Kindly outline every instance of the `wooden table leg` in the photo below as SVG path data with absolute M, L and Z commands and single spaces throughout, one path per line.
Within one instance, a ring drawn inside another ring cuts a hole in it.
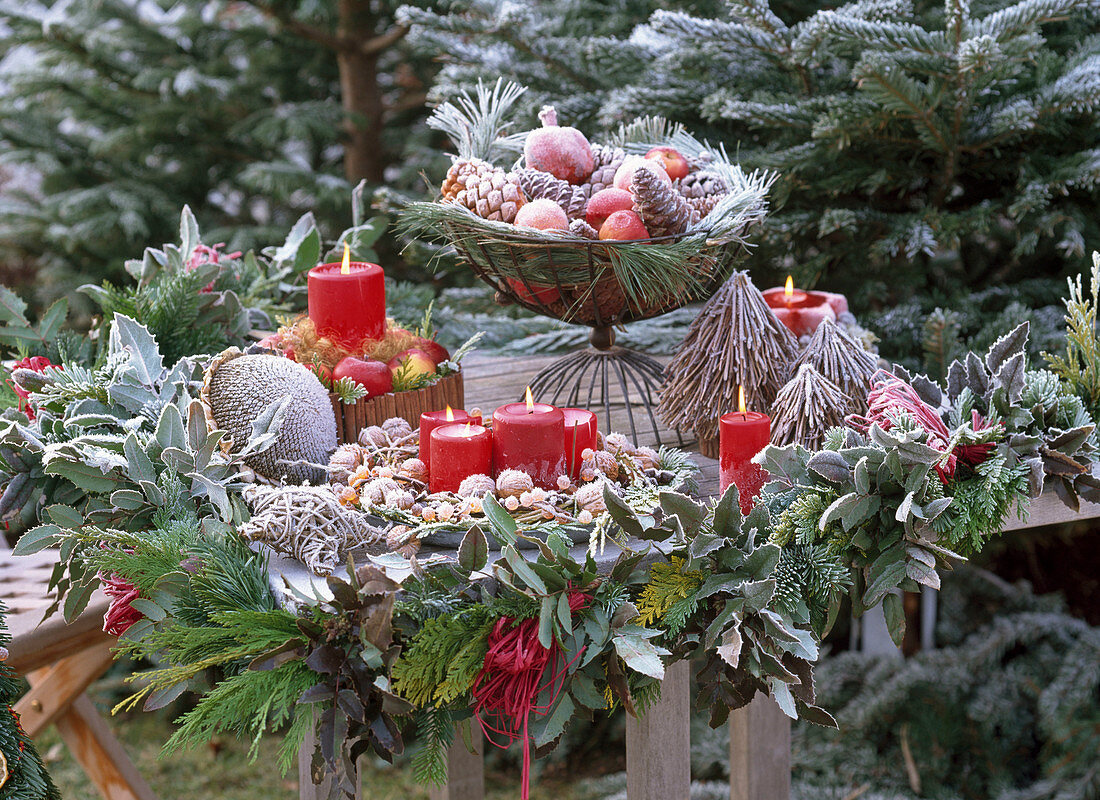
M 156 800 L 154 793 L 141 776 L 87 695 L 81 695 L 54 722 L 61 737 L 74 757 L 104 800 Z
M 730 800 L 787 800 L 790 795 L 790 720 L 770 697 L 758 695 L 751 703 L 730 713 Z
M 15 704 L 15 709 L 28 736 L 34 738 L 69 707 L 94 681 L 104 674 L 113 662 L 112 640 L 102 642 L 60 660 L 50 666 L 33 671 L 26 676 L 32 688 Z
M 467 750 L 461 731 L 457 729 L 455 739 L 448 751 L 448 774 L 447 783 L 441 787 L 431 787 L 429 796 L 431 800 L 484 800 L 484 769 L 483 760 L 484 738 L 481 728 L 475 721 L 467 720 L 458 725 L 470 725 L 472 732 L 471 736 L 474 752 Z
M 332 779 L 323 780 L 321 784 L 314 784 L 311 775 L 311 764 L 317 741 L 315 733 L 311 728 L 305 736 L 299 751 L 299 800 L 327 800 Z
M 628 800 L 687 800 L 690 793 L 690 738 L 689 699 L 690 665 L 687 661 L 678 661 L 667 667 L 660 699 L 640 718 L 626 717 L 626 738 L 627 792 Z

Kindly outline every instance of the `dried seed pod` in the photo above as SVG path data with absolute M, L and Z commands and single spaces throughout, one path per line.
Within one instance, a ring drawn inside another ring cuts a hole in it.
M 600 480 L 585 485 L 579 488 L 574 496 L 575 501 L 580 509 L 588 511 L 593 514 L 602 513 L 607 510 L 603 495 L 604 486 L 607 485 L 605 481 Z
M 385 447 L 390 446 L 391 442 L 387 433 L 382 427 L 372 425 L 361 430 L 358 439 L 360 444 L 367 447 Z
M 601 450 L 593 453 L 593 458 L 582 461 L 582 469 L 593 469 L 612 479 L 618 478 L 620 466 L 615 456 L 610 452 Z
M 634 455 L 640 466 L 643 470 L 648 469 L 656 469 L 659 457 L 657 451 L 651 448 L 642 446 L 644 447 L 638 447 Z
M 384 421 L 381 426 L 389 436 L 392 441 L 396 441 L 404 438 L 412 434 L 412 428 L 408 421 L 400 417 L 392 417 Z
M 634 445 L 624 434 L 618 433 L 609 433 L 605 439 L 604 449 L 614 455 L 625 453 L 632 456 L 636 450 Z
M 335 450 L 330 458 L 328 468 L 329 478 L 331 482 L 347 483 L 352 475 L 364 462 L 364 455 L 362 447 L 357 444 L 345 444 L 340 446 Z
M 496 482 L 496 491 L 502 498 L 518 497 L 524 492 L 531 490 L 534 485 L 531 476 L 525 472 L 517 470 L 504 470 L 498 476 Z
M 428 472 L 427 468 L 419 458 L 409 458 L 402 462 L 400 468 L 400 472 L 412 479 L 421 482 L 427 482 L 428 478 Z
M 493 493 L 496 489 L 496 482 L 489 476 L 482 474 L 475 474 L 467 477 L 461 482 L 457 493 L 460 497 L 481 499 L 486 493 Z

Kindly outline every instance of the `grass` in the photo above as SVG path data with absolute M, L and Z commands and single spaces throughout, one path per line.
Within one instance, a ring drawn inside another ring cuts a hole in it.
M 160 749 L 173 730 L 171 714 L 165 711 L 109 717 L 109 703 L 98 699 L 93 686 L 92 698 L 144 778 L 161 800 L 201 797 L 216 800 L 294 800 L 298 797 L 298 777 L 295 772 L 284 777 L 273 766 L 280 739 L 272 737 L 262 742 L 255 763 L 249 763 L 247 743 L 223 737 L 200 749 L 183 751 L 160 759 Z M 99 796 L 61 741 L 54 729 L 50 728 L 36 741 L 65 800 L 100 800 Z M 428 800 L 428 787 L 415 784 L 407 762 L 392 766 L 380 761 L 367 765 L 363 776 L 364 800 Z M 565 769 L 548 769 L 540 781 L 533 782 L 531 800 L 573 800 L 577 797 Z M 486 777 L 486 800 L 514 800 L 519 791 L 519 771 L 515 770 L 489 771 Z

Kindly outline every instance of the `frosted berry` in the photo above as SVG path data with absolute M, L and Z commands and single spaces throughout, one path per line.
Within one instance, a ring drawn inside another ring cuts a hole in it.
M 565 212 L 558 204 L 548 199 L 536 199 L 523 206 L 516 214 L 515 225 L 534 228 L 541 230 L 569 230 L 569 221 Z
M 596 193 L 589 199 L 585 209 L 585 219 L 587 223 L 598 230 L 612 213 L 622 210 L 633 210 L 633 197 L 630 192 L 615 188 L 607 188 Z
M 552 106 L 545 106 L 539 115 L 544 127 L 533 130 L 527 136 L 524 151 L 525 160 L 528 167 L 547 172 L 572 184 L 582 184 L 594 170 L 594 164 L 591 146 L 584 135 L 575 128 L 558 126 L 556 112 Z
M 631 188 L 631 183 L 636 170 L 642 168 L 652 170 L 662 182 L 672 185 L 671 179 L 660 162 L 639 156 L 628 156 L 616 172 L 613 183 L 614 187 L 629 192 Z

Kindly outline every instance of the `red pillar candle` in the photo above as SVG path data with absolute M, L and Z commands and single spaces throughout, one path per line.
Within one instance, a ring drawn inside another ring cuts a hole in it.
M 356 351 L 365 339 L 382 339 L 386 329 L 386 312 L 384 274 L 380 265 L 362 262 L 351 262 L 348 248 L 346 244 L 343 263 L 325 263 L 309 270 L 307 281 L 308 299 L 308 315 L 320 335 L 331 339 L 349 350 Z
M 738 391 L 740 411 L 724 414 L 720 419 L 719 435 L 720 457 L 720 491 L 724 492 L 731 484 L 736 485 L 739 491 L 739 500 L 742 513 L 746 515 L 751 511 L 754 501 L 768 478 L 768 473 L 759 465 L 750 460 L 770 442 L 770 417 L 763 413 L 746 411 L 743 388 Z
M 528 388 L 526 402 L 514 403 L 497 408 L 493 415 L 493 466 L 497 474 L 506 469 L 520 470 L 529 474 L 536 485 L 548 489 L 556 487 L 557 478 L 567 472 L 564 415 L 561 409 L 548 404 L 534 403 Z
M 470 422 L 479 426 L 483 420 L 480 414 L 471 416 L 466 411 L 461 409 L 456 411 L 447 406 L 445 410 L 422 413 L 420 417 L 419 434 L 419 458 L 430 471 L 431 465 L 430 435 L 437 428 L 447 425 Z
M 562 408 L 565 436 L 564 440 L 568 474 L 574 481 L 578 478 L 584 450 L 589 449 L 595 450 L 597 443 L 597 419 L 595 414 L 585 409 L 573 408 Z
M 812 334 L 825 319 L 836 320 L 837 313 L 834 309 L 834 305 L 824 293 L 806 292 L 794 289 L 792 279 L 789 275 L 785 287 L 777 287 L 763 291 L 763 297 L 777 318 L 797 337 L 807 334 Z M 834 296 L 843 299 L 841 295 Z
M 465 477 L 476 474 L 492 475 L 493 435 L 487 428 L 468 422 L 462 424 L 447 424 L 433 429 L 430 434 L 431 469 L 429 475 L 429 492 L 456 492 Z

